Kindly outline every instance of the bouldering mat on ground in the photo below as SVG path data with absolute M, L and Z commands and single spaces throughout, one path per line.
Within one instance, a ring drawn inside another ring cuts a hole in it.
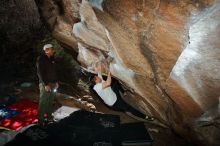
M 146 143 L 152 141 L 143 123 L 129 124 L 124 124 L 120 125 L 120 121 L 119 116 L 102 114 L 88 112 L 81 110 L 75 112 L 68 117 L 59 121 L 59 122 L 52 123 L 47 126 L 43 128 L 36 125 L 29 128 L 23 132 L 16 136 L 16 137 L 13 141 L 9 142 L 6 146 L 22 145 L 30 145 L 35 146 L 39 145 L 43 146 L 54 145 L 67 146 L 71 145 L 78 146 L 120 146 L 123 144 L 131 144 L 133 145 L 138 143 L 141 144 Z
M 62 143 L 58 143 L 62 141 L 56 139 L 56 138 L 50 136 L 50 135 L 47 131 L 47 130 L 43 128 L 38 126 L 38 124 L 27 129 L 21 133 L 20 133 L 11 141 L 4 146 L 16 146 L 23 145 L 40 146 L 46 146 L 52 145 L 63 146 L 63 141 Z
M 70 116 L 63 119 L 58 122 L 59 123 L 49 125 L 48 128 L 47 128 L 51 135 L 55 136 L 53 137 L 58 137 L 58 139 L 61 139 L 70 144 L 72 144 L 76 146 L 81 146 L 100 145 L 112 145 L 116 146 L 120 145 L 121 141 L 120 142 L 120 137 L 114 135 L 118 135 L 119 131 L 120 123 L 120 117 L 115 115 L 106 114 L 94 113 L 82 110 L 72 113 Z M 56 132 L 59 131 L 59 133 Z
M 119 127 L 120 125 L 120 116 L 108 114 L 95 113 L 86 111 L 84 110 L 80 110 L 73 113 L 69 116 L 68 117 L 61 120 L 60 120 L 59 124 L 72 125 L 76 125 L 74 126 L 81 125 L 86 125 L 88 127 L 104 128 L 108 128 Z
M 7 107 L 9 109 L 17 112 L 20 113 L 10 118 L 7 118 L 2 121 L 0 121 L 0 126 L 10 129 L 14 130 L 18 130 L 25 126 L 30 125 L 28 124 L 36 123 L 37 121 L 37 109 L 38 105 L 30 100 L 26 99 L 23 99 Z
M 6 108 L 0 108 L 0 121 L 1 121 L 7 118 L 10 118 L 18 114 L 18 112 L 17 111 Z
M 119 135 L 120 121 L 119 116 L 92 113 L 85 111 L 76 111 L 68 117 L 58 122 L 52 123 L 47 126 L 43 128 L 36 125 L 17 135 L 15 139 L 7 144 L 6 146 L 23 145 L 33 145 L 31 146 L 40 145 L 58 145 L 67 146 L 71 145 L 78 146 L 100 146 L 98 145 L 107 146 L 120 146 L 121 143 Z

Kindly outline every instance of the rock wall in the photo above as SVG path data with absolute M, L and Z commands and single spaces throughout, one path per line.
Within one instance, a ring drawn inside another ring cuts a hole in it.
M 30 42 L 32 38 L 37 38 L 40 33 L 45 33 L 43 32 L 47 29 L 43 29 L 41 28 L 45 26 L 41 22 L 37 7 L 34 0 L 2 0 L 0 4 L 0 15 L 1 21 L 0 19 L 1 40 L 1 51 L 4 49 L 14 48 L 18 48 L 26 45 L 29 40 Z
M 200 122 L 204 122 L 204 117 L 208 117 L 205 122 L 212 120 L 212 123 L 218 123 L 218 111 L 211 115 L 209 110 L 217 109 L 219 94 L 218 90 L 220 86 L 219 81 L 220 75 L 219 68 L 220 60 L 219 55 L 220 45 L 219 41 L 220 35 L 220 21 L 219 17 L 220 13 L 220 0 L 206 0 L 195 1 L 187 0 L 178 0 L 174 1 L 160 0 L 88 0 L 35 0 L 39 8 L 40 14 L 47 24 L 51 31 L 53 36 L 67 48 L 77 53 L 76 58 L 83 68 L 90 72 L 96 72 L 97 66 L 102 65 L 104 72 L 109 69 L 115 78 L 116 77 L 125 87 L 131 91 L 128 99 L 132 105 L 144 113 L 154 117 L 160 122 L 170 127 L 183 136 L 195 142 L 199 142 L 206 145 L 218 143 L 217 137 L 219 129 L 213 129 L 212 124 L 208 134 L 202 129 Z M 111 63 L 107 62 L 110 58 L 114 58 Z
M 7 83 L 11 81 L 14 82 L 16 78 L 23 78 L 27 79 L 30 74 L 37 74 L 32 72 L 35 67 L 35 61 L 37 53 L 36 45 L 41 38 L 48 32 L 44 24 L 41 22 L 37 7 L 34 0 L 1 0 L 0 5 L 0 64 L 0 83 Z

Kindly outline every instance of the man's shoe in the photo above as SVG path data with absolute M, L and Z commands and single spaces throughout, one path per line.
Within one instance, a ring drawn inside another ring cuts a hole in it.
M 45 125 L 47 125 L 54 122 L 54 120 L 52 119 L 45 119 L 44 122 Z

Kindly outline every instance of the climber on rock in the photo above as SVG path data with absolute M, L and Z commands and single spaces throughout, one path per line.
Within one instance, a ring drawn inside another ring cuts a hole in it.
M 106 82 L 102 77 L 101 72 L 102 71 L 98 71 L 98 75 L 94 75 L 90 76 L 90 79 L 89 79 L 92 83 L 94 85 L 93 88 L 99 96 L 104 102 L 107 106 L 114 110 L 124 112 L 130 116 L 138 120 L 145 121 L 150 121 L 154 120 L 153 118 L 145 115 L 132 107 L 125 102 L 121 96 L 124 92 L 123 88 L 120 85 L 117 81 L 113 82 L 112 79 L 110 71 L 108 73 Z M 100 66 L 99 68 L 101 68 Z

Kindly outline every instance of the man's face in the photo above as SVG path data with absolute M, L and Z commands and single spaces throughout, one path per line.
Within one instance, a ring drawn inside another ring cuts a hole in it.
M 94 79 L 96 83 L 101 83 L 102 80 L 100 80 L 102 79 L 97 76 L 95 76 Z
M 47 55 L 51 57 L 52 56 L 53 56 L 55 52 L 53 48 L 47 48 L 45 52 L 46 52 Z

